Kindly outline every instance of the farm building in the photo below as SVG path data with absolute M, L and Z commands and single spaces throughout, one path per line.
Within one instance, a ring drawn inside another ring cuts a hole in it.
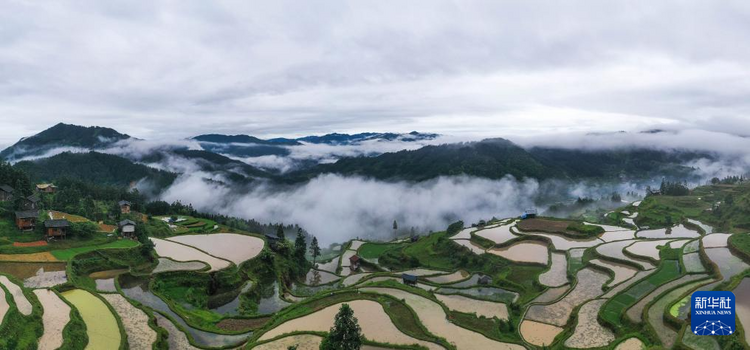
M 274 250 L 275 250 L 280 239 L 279 237 L 273 234 L 265 234 L 265 237 L 269 246 L 270 247 Z
M 38 194 L 33 194 L 23 199 L 21 205 L 24 211 L 25 210 L 35 210 L 40 209 L 40 205 L 41 199 Z
M 57 188 L 55 185 L 51 184 L 38 184 L 37 183 L 36 188 L 38 192 L 47 193 L 55 193 Z
M 119 222 L 118 226 L 123 237 L 127 237 L 131 238 L 135 237 L 135 229 L 136 225 L 134 221 L 127 219 Z
M 0 201 L 7 201 L 12 199 L 13 195 L 14 189 L 8 185 L 0 185 Z
M 358 269 L 360 265 L 360 258 L 358 255 L 354 255 L 349 258 L 350 264 L 349 268 L 353 271 Z
M 528 209 L 524 211 L 525 212 L 521 215 L 521 219 L 526 219 L 535 218 L 537 215 L 537 210 L 535 209 Z
M 38 210 L 31 210 L 29 211 L 19 211 L 15 212 L 15 223 L 19 230 L 34 230 L 38 216 Z
M 402 274 L 402 279 L 404 284 L 409 285 L 416 285 L 418 280 L 417 276 L 409 274 Z
M 55 220 L 47 220 L 44 222 L 45 230 L 48 239 L 50 238 L 61 237 L 65 238 L 70 227 L 69 221 L 65 219 L 57 219 Z
M 478 284 L 484 285 L 488 285 L 492 283 L 492 279 L 490 276 L 486 275 L 482 275 L 478 280 Z
M 131 204 L 129 201 L 121 200 L 118 204 L 120 208 L 121 214 L 129 214 L 131 210 Z

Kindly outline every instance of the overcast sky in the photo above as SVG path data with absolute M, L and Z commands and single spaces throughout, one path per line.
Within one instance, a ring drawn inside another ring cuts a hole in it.
M 60 122 L 107 126 L 140 138 L 179 138 L 209 132 L 280 136 L 359 131 L 424 131 L 455 135 L 488 136 L 533 135 L 561 132 L 636 130 L 652 128 L 691 128 L 750 135 L 750 2 L 746 1 L 515 1 L 262 1 L 81 1 L 37 2 L 2 0 L 0 15 L 0 147 Z

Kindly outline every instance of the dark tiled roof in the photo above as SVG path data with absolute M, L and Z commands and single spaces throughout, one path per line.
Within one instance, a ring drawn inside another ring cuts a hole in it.
M 127 219 L 120 221 L 119 224 L 120 227 L 127 225 L 136 225 L 136 223 L 134 221 Z
M 46 228 L 60 228 L 69 227 L 70 225 L 69 221 L 65 219 L 57 219 L 55 220 L 45 220 L 44 224 Z
M 0 190 L 4 191 L 5 192 L 10 193 L 14 192 L 14 190 L 11 186 L 7 185 L 0 185 Z
M 265 234 L 265 236 L 267 239 L 274 240 L 278 240 L 281 239 L 277 236 L 273 234 Z
M 30 210 L 28 211 L 19 211 L 15 212 L 16 219 L 17 218 L 37 218 L 38 216 L 38 211 L 34 210 Z
M 39 202 L 41 199 L 38 194 L 33 194 L 25 198 L 32 202 Z
M 359 261 L 360 259 L 361 258 L 357 255 L 354 255 L 349 258 L 349 259 L 351 263 L 355 263 Z
M 417 276 L 412 275 L 408 274 L 402 274 L 402 279 L 406 281 L 415 282 L 417 281 Z
M 130 205 L 132 204 L 128 201 L 122 200 L 119 202 L 117 203 L 121 206 L 126 205 Z

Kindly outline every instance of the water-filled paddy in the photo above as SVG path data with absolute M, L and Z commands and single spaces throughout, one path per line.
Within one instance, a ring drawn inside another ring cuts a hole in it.
M 120 294 L 101 294 L 113 308 L 120 317 L 127 337 L 129 348 L 134 349 L 150 350 L 157 337 L 156 332 L 148 326 L 149 317 L 141 310 L 132 305 Z
M 450 274 L 424 278 L 428 281 L 439 284 L 448 284 L 464 280 L 469 277 L 469 273 L 462 270 L 460 270 Z
M 546 346 L 551 344 L 557 335 L 563 331 L 563 328 L 539 322 L 527 320 L 523 320 L 520 326 L 520 332 L 523 338 L 528 342 L 537 346 Z
M 712 234 L 713 232 L 713 227 L 709 225 L 703 223 L 697 220 L 691 219 L 687 219 L 688 222 L 702 228 L 706 234 Z
M 744 261 L 732 254 L 728 248 L 712 248 L 710 249 L 704 249 L 705 253 L 713 263 L 717 265 L 724 281 L 727 281 L 737 274 L 744 272 L 749 267 Z
M 490 318 L 495 317 L 502 320 L 508 320 L 508 313 L 507 306 L 502 303 L 478 300 L 459 295 L 447 295 L 435 294 L 436 298 L 446 305 L 449 309 L 465 313 L 473 313 L 478 316 L 482 316 Z
M 687 272 L 692 273 L 700 273 L 706 271 L 701 260 L 699 253 L 691 253 L 687 254 L 684 254 L 682 258 L 683 259 L 683 263 L 685 267 Z
M 667 283 L 661 284 L 660 286 L 644 296 L 636 303 L 626 311 L 626 316 L 632 321 L 638 323 L 642 322 L 642 314 L 645 307 L 660 295 L 681 285 L 708 277 L 707 275 L 686 275 L 682 277 Z M 662 307 L 662 312 L 664 311 Z
M 616 339 L 611 330 L 600 325 L 597 319 L 598 312 L 602 306 L 606 301 L 606 299 L 597 299 L 585 303 L 579 310 L 577 323 L 573 333 L 564 343 L 566 347 L 575 348 L 586 348 L 603 347 L 608 345 Z
M 645 271 L 640 271 L 631 278 L 609 290 L 607 293 L 602 296 L 602 298 L 611 298 L 639 281 L 655 272 L 655 270 L 647 270 Z
M 705 248 L 712 248 L 727 247 L 729 236 L 730 238 L 731 234 L 716 233 L 714 234 L 707 235 L 702 238 L 703 246 Z
M 681 239 L 683 240 L 676 240 L 669 243 L 668 245 L 670 249 L 679 249 L 689 242 L 689 240 L 685 239 Z
M 464 288 L 450 288 L 442 287 L 436 290 L 436 293 L 449 295 L 452 294 L 461 294 L 484 300 L 501 302 L 506 303 L 511 303 L 516 301 L 519 297 L 518 293 L 495 287 L 486 287 Z
M 465 239 L 467 240 L 471 238 L 471 234 L 470 233 L 475 231 L 478 229 L 474 227 L 469 227 L 471 228 L 466 228 L 462 230 L 458 233 L 451 237 L 449 238 L 454 239 Z
M 595 248 L 598 253 L 604 256 L 623 261 L 628 261 L 640 266 L 645 270 L 654 269 L 655 267 L 654 265 L 648 262 L 631 258 L 627 256 L 623 253 L 623 249 L 637 241 L 625 240 L 627 241 L 617 241 L 604 244 L 599 246 Z
M 532 305 L 528 310 L 526 314 L 526 318 L 532 320 L 562 327 L 566 324 L 574 308 L 589 300 L 593 299 L 602 294 L 602 287 L 609 279 L 608 275 L 591 268 L 584 268 L 577 273 L 576 278 L 578 282 L 572 290 L 560 300 L 554 303 L 546 305 Z
M 551 265 L 548 271 L 545 272 L 539 276 L 539 281 L 542 285 L 552 287 L 558 287 L 568 283 L 566 271 L 567 271 L 567 256 L 563 253 L 552 252 L 551 255 Z
M 44 289 L 36 289 L 34 292 L 43 308 L 42 320 L 44 332 L 42 336 L 39 340 L 38 348 L 41 350 L 51 350 L 60 348 L 63 344 L 63 330 L 70 320 L 70 307 L 64 302 L 52 291 Z M 0 320 L 2 319 L 2 315 L 0 315 Z
M 230 261 L 239 266 L 243 262 L 254 258 L 260 253 L 263 248 L 265 243 L 263 239 L 257 237 L 246 235 L 227 233 L 216 233 L 212 234 L 187 235 L 168 238 L 171 241 L 181 243 L 197 248 L 213 256 Z M 197 261 L 203 259 L 193 259 Z
M 449 272 L 444 271 L 428 269 L 420 268 L 416 268 L 418 269 L 404 270 L 406 271 L 396 272 L 399 273 L 408 274 L 416 276 L 430 276 L 443 274 L 447 274 Z
M 512 261 L 517 262 L 534 263 L 547 265 L 549 260 L 547 247 L 544 243 L 533 241 L 528 242 L 519 242 L 507 247 L 490 249 L 486 252 L 497 255 Z
M 569 285 L 553 288 L 549 288 L 543 293 L 534 299 L 531 303 L 540 304 L 544 304 L 552 302 L 557 300 L 570 289 Z
M 615 348 L 615 350 L 641 350 L 645 348 L 644 344 L 643 343 L 640 339 L 634 337 L 632 338 L 626 339 L 626 340 L 618 344 Z
M 358 240 L 353 240 L 355 241 L 352 241 L 350 246 L 349 249 L 352 250 L 357 251 L 362 245 L 366 243 L 366 242 Z
M 312 286 L 322 284 L 326 284 L 338 280 L 340 277 L 329 272 L 316 270 L 311 268 L 306 275 L 305 284 Z
M 663 314 L 668 306 L 682 296 L 695 288 L 699 285 L 707 283 L 707 281 L 698 281 L 675 289 L 669 292 L 659 299 L 652 305 L 650 307 L 647 313 L 647 322 L 654 328 L 655 332 L 662 344 L 666 348 L 671 348 L 677 339 L 678 333 L 665 324 Z
M 264 344 L 258 345 L 252 348 L 254 350 L 274 350 L 287 349 L 293 346 L 297 346 L 295 350 L 318 350 L 323 339 L 322 337 L 316 335 L 306 334 L 300 334 L 284 337 Z
M 360 274 L 351 275 L 347 277 L 342 281 L 342 285 L 345 286 L 349 286 L 353 285 L 357 283 L 364 278 L 370 275 L 370 273 L 358 273 Z
M 588 222 L 584 222 L 585 224 L 594 226 L 598 226 L 602 227 L 606 232 L 628 231 L 630 231 L 630 229 L 628 228 L 617 226 L 590 223 Z
M 456 288 L 465 288 L 477 286 L 481 275 L 477 274 L 473 274 L 469 278 L 462 281 L 456 283 L 448 284 L 447 287 Z
M 11 281 L 9 280 L 7 276 L 0 276 L 0 282 L 8 291 L 12 297 L 18 309 L 21 314 L 27 316 L 31 315 L 32 311 L 32 306 L 25 295 L 20 287 Z
M 203 270 L 204 268 L 208 268 L 208 265 L 202 262 L 197 261 L 183 262 L 176 261 L 166 258 L 159 258 L 157 267 L 152 271 L 152 274 L 174 271 L 192 271 Z
M 520 345 L 504 343 L 489 339 L 480 334 L 458 326 L 448 321 L 447 316 L 441 306 L 434 301 L 401 290 L 389 288 L 364 288 L 363 291 L 392 295 L 398 299 L 403 300 L 407 305 L 413 309 L 427 330 L 438 336 L 444 337 L 447 341 L 455 344 L 457 348 L 464 349 L 525 349 Z
M 607 269 L 613 271 L 614 277 L 612 281 L 606 284 L 610 286 L 614 286 L 619 284 L 633 277 L 638 271 L 638 270 L 628 265 L 618 263 L 599 259 L 593 259 L 589 261 L 590 263 Z
M 185 262 L 195 260 L 201 261 L 206 263 L 211 267 L 210 271 L 216 271 L 230 266 L 229 262 L 225 260 L 219 259 L 194 248 L 178 243 L 151 237 L 150 239 L 154 242 L 157 255 L 169 258 L 173 260 Z
M 121 269 L 117 270 L 111 270 L 94 272 L 88 276 L 93 279 L 96 284 L 96 289 L 100 291 L 111 292 L 116 292 L 115 281 L 115 277 L 121 274 L 128 272 L 128 269 Z
M 650 240 L 648 241 L 640 241 L 636 242 L 629 246 L 625 248 L 625 251 L 637 256 L 646 258 L 658 261 L 660 259 L 659 252 L 659 246 L 666 246 L 671 240 Z
M 511 232 L 511 228 L 515 224 L 510 224 L 508 225 L 500 226 L 477 231 L 474 234 L 479 236 L 490 240 L 498 244 L 502 244 L 510 240 L 519 237 Z
M 485 249 L 469 240 L 465 239 L 455 239 L 454 242 L 469 249 L 475 254 L 476 254 L 480 255 L 485 253 Z
M 121 336 L 117 320 L 105 303 L 90 293 L 80 289 L 75 289 L 61 293 L 68 302 L 74 305 L 80 314 L 86 326 L 89 341 L 86 349 L 96 350 L 111 349 L 120 349 Z
M 367 300 L 354 300 L 345 303 L 352 308 L 362 330 L 362 334 L 369 339 L 381 342 L 396 344 L 418 344 L 433 349 L 441 349 L 438 345 L 413 338 L 403 333 L 394 326 L 390 318 L 378 302 Z M 300 331 L 312 331 L 327 332 L 334 324 L 334 318 L 343 303 L 339 303 L 327 307 L 314 313 L 290 320 L 270 330 L 262 335 L 259 340 L 268 340 L 284 334 Z
M 10 308 L 10 304 L 8 303 L 4 289 L 0 288 L 0 326 Z
M 740 322 L 745 330 L 745 338 L 746 342 L 750 343 L 750 278 L 746 276 L 734 290 L 736 305 L 735 304 L 736 310 L 735 310 Z
M 336 258 L 324 263 L 318 263 L 317 266 L 318 269 L 321 270 L 333 273 L 335 273 L 337 269 L 339 260 L 340 259 Z
M 195 347 L 190 344 L 186 334 L 181 331 L 174 323 L 167 318 L 158 313 L 154 313 L 156 321 L 159 326 L 167 331 L 167 342 L 169 346 L 169 349 L 199 350 L 201 349 Z
M 565 251 L 576 248 L 586 248 L 598 245 L 604 242 L 598 238 L 586 239 L 575 239 L 560 235 L 544 233 L 535 233 L 526 233 L 526 234 L 535 236 L 544 237 L 548 238 L 552 243 L 554 250 Z
M 599 236 L 600 239 L 605 242 L 609 242 L 623 240 L 630 240 L 635 239 L 635 231 L 609 231 L 604 233 Z
M 700 240 L 693 240 L 685 245 L 684 247 L 683 245 L 683 253 L 685 254 L 697 252 L 700 248 Z
M 157 296 L 150 292 L 147 279 L 139 278 L 125 274 L 118 277 L 119 282 L 123 293 L 127 298 L 140 302 L 142 304 L 169 316 L 188 332 L 189 332 L 197 344 L 208 347 L 221 347 L 241 344 L 252 334 L 251 332 L 238 335 L 224 335 L 202 331 L 189 326 L 181 317 L 172 311 L 166 303 Z M 173 335 L 177 342 L 181 342 L 179 333 L 174 335 L 170 333 L 170 342 Z
M 23 281 L 24 285 L 29 288 L 49 288 L 67 282 L 65 270 L 66 268 L 66 263 L 58 262 L 59 263 L 47 262 L 0 262 L 0 273 L 11 275 Z
M 682 238 L 695 238 L 700 237 L 700 234 L 696 231 L 691 230 L 682 225 L 678 225 L 669 229 L 654 229 L 648 230 L 638 231 L 636 235 L 640 238 L 657 239 Z

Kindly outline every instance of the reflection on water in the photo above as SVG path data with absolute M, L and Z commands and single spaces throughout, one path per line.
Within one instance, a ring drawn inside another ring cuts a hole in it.
M 222 302 L 221 298 L 209 299 L 208 304 L 209 310 L 224 315 L 230 315 L 232 316 L 240 314 L 239 305 L 240 307 L 240 296 L 245 293 L 252 288 L 253 284 L 252 281 L 247 281 L 237 294 L 228 302 Z
M 519 296 L 517 293 L 500 288 L 494 287 L 481 287 L 477 288 L 468 288 L 464 289 L 452 288 L 440 288 L 436 290 L 437 293 L 442 294 L 462 294 L 484 300 L 493 301 L 497 301 L 507 303 L 515 302 Z
M 258 303 L 258 307 L 257 314 L 270 314 L 275 313 L 279 311 L 285 307 L 292 304 L 285 301 L 280 298 L 278 282 L 273 284 L 268 285 L 261 289 L 261 297 Z
M 123 274 L 118 277 L 120 285 L 124 295 L 166 315 L 170 316 L 174 320 L 189 333 L 198 345 L 206 347 L 222 347 L 234 345 L 238 345 L 246 341 L 246 339 L 252 335 L 252 332 L 236 335 L 222 335 L 199 330 L 189 326 L 182 318 L 171 310 L 165 302 L 151 292 L 148 287 L 148 279 L 136 277 L 129 274 Z
M 67 282 L 66 271 L 66 263 L 62 262 L 58 263 L 44 262 L 2 262 L 0 265 L 0 273 L 8 274 L 24 281 L 24 286 L 30 288 L 47 288 Z
M 110 270 L 100 271 L 89 274 L 89 277 L 93 279 L 96 284 L 96 289 L 101 291 L 112 292 L 116 292 L 115 281 L 116 276 L 120 275 L 129 271 L 126 269 L 117 269 L 115 270 Z

